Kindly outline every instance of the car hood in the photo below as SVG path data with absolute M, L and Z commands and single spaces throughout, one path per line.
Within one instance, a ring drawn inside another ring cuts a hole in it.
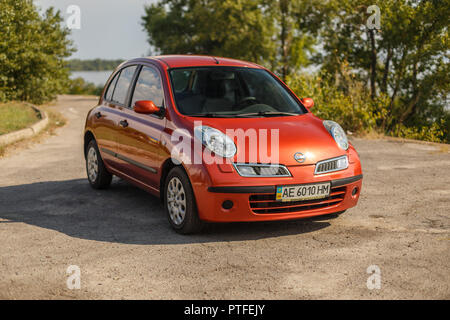
M 207 118 L 195 119 L 195 121 L 201 121 L 201 124 L 215 128 L 227 134 L 234 140 L 237 146 L 237 152 L 233 160 L 234 162 L 259 163 L 268 163 L 266 155 L 270 156 L 274 154 L 276 160 L 276 149 L 278 149 L 278 160 L 268 162 L 283 164 L 287 166 L 300 165 L 310 165 L 322 160 L 340 156 L 347 153 L 336 145 L 335 141 L 324 127 L 321 120 L 310 113 L 297 116 L 269 117 L 247 118 Z M 245 143 L 235 135 L 230 134 L 230 129 L 236 133 L 240 131 L 246 133 Z M 264 136 L 265 131 L 267 134 L 267 153 L 260 150 L 265 140 L 261 135 Z M 302 153 L 305 157 L 303 162 L 297 162 L 293 156 L 297 153 Z M 250 142 L 249 136 L 257 136 L 257 146 Z M 271 135 L 275 138 L 278 130 L 278 143 L 272 143 Z

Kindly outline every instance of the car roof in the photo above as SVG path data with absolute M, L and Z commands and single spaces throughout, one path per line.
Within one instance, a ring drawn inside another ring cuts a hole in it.
M 129 62 L 135 61 L 136 62 L 141 62 L 147 60 L 155 60 L 159 62 L 162 66 L 168 69 L 173 68 L 191 67 L 204 66 L 231 66 L 240 67 L 257 68 L 261 69 L 264 68 L 254 63 L 239 60 L 228 58 L 211 56 L 201 55 L 161 55 L 159 56 L 153 56 L 144 58 L 136 59 L 128 61 Z

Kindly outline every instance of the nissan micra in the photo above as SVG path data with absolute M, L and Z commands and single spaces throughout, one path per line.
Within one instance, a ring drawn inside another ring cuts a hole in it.
M 295 219 L 342 212 L 356 205 L 361 191 L 362 173 L 359 156 L 339 124 L 333 121 L 320 119 L 311 112 L 314 103 L 311 98 L 300 99 L 273 73 L 261 66 L 248 62 L 218 57 L 186 55 L 172 55 L 134 59 L 123 63 L 112 73 L 97 104 L 87 115 L 84 134 L 84 149 L 88 181 L 93 188 L 100 189 L 108 187 L 114 174 L 160 198 L 163 203 L 169 222 L 176 231 L 184 234 L 198 232 L 205 222 L 223 222 Z

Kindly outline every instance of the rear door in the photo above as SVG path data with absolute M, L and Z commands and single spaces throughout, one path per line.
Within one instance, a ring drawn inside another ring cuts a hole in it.
M 110 82 L 103 98 L 102 103 L 99 107 L 94 110 L 95 134 L 98 145 L 103 159 L 107 164 L 115 169 L 119 169 L 120 165 L 119 159 L 116 157 L 117 149 L 117 133 L 120 121 L 123 117 L 121 110 L 124 108 L 128 97 L 129 88 L 135 73 L 137 69 L 136 65 L 126 67 L 117 72 Z
M 129 104 L 127 108 L 123 108 L 123 117 L 120 121 L 121 125 L 118 131 L 117 146 L 117 152 L 118 156 L 121 160 L 121 171 L 157 191 L 159 186 L 160 168 L 165 156 L 165 153 L 160 142 L 162 132 L 166 124 L 166 117 L 159 115 L 138 114 L 133 109 L 135 102 L 141 100 L 149 100 L 154 102 L 157 107 L 164 107 L 164 95 L 160 72 L 154 67 L 148 65 L 144 65 L 139 68 L 134 85 L 131 88 Z
M 117 72 L 109 83 L 101 104 L 94 110 L 93 124 L 96 140 L 103 160 L 108 166 L 115 167 L 118 165 L 116 160 L 115 153 L 117 150 L 116 133 L 119 116 L 114 111 L 115 105 L 112 101 L 112 96 L 114 92 L 117 81 L 120 75 L 120 71 Z

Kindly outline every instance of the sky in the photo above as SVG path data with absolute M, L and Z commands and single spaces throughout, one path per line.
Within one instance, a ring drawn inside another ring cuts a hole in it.
M 70 21 L 71 13 L 67 13 L 69 6 L 74 5 L 80 7 L 81 19 L 80 29 L 72 29 L 71 37 L 77 50 L 70 58 L 87 59 L 93 59 L 97 58 L 108 59 L 129 59 L 149 55 L 150 51 L 146 33 L 141 25 L 141 16 L 144 15 L 144 5 L 156 2 L 156 0 L 33 0 L 34 4 L 43 11 L 52 6 L 61 11 L 62 15 L 65 19 Z

